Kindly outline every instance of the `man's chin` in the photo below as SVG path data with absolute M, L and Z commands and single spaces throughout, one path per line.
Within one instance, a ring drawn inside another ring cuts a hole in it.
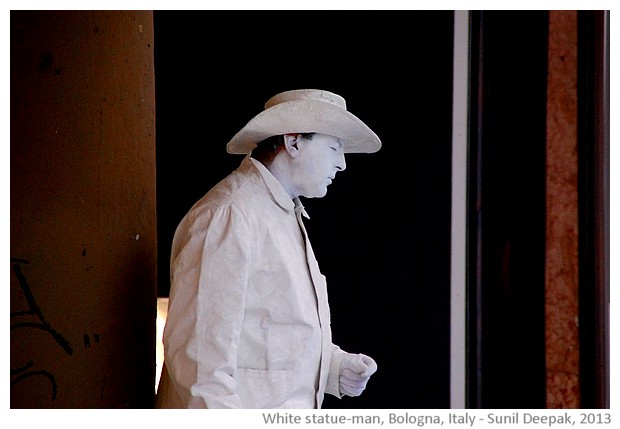
M 304 197 L 309 198 L 320 198 L 324 197 L 327 193 L 327 189 L 326 187 L 320 192 L 314 193 L 312 194 L 304 195 Z

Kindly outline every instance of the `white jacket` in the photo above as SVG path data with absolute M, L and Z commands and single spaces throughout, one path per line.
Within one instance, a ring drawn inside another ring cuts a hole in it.
M 320 408 L 325 392 L 340 397 L 338 378 L 341 360 L 347 354 L 332 343 L 329 310 L 325 277 L 321 274 L 303 227 L 297 221 L 304 212 L 299 200 L 293 201 L 279 183 L 263 165 L 248 156 L 238 169 L 218 184 L 193 206 L 181 222 L 174 236 L 171 259 L 171 286 L 167 321 L 163 337 L 165 360 L 156 405 L 163 408 Z

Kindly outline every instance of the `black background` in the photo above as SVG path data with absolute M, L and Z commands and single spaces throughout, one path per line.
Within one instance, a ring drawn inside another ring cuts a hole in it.
M 346 171 L 339 174 L 323 199 L 304 199 L 310 218 L 306 224 L 319 263 L 328 280 L 334 342 L 347 351 L 369 354 L 380 366 L 361 397 L 337 399 L 327 395 L 324 408 L 449 408 L 450 396 L 449 377 L 450 309 L 450 228 L 453 11 L 155 11 L 155 63 L 156 69 L 159 296 L 168 296 L 170 244 L 175 227 L 190 206 L 241 162 L 242 156 L 226 154 L 225 144 L 246 122 L 263 109 L 264 102 L 279 91 L 311 87 L 332 91 L 346 98 L 348 109 L 373 129 L 384 143 L 377 154 L 348 154 Z

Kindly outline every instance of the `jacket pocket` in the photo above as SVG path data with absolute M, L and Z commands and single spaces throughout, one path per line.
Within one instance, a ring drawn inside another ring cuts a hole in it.
M 290 395 L 291 388 L 290 375 L 288 370 L 263 370 L 244 368 L 238 368 L 236 377 L 238 385 L 238 390 L 243 408 L 262 408 L 266 409 L 280 407 Z
M 312 337 L 313 329 L 310 325 L 299 322 L 280 322 L 270 318 L 265 320 L 266 335 L 267 343 L 267 363 L 268 369 L 292 369 L 300 367 L 304 359 L 308 359 L 309 344 Z

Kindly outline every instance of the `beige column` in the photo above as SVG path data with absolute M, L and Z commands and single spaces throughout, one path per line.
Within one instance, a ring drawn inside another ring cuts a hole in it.
M 153 52 L 153 19 L 151 11 L 11 11 L 11 133 L 10 150 L 11 232 L 10 238 L 11 408 L 146 408 L 153 402 L 155 365 L 156 279 L 155 134 L 155 106 Z

